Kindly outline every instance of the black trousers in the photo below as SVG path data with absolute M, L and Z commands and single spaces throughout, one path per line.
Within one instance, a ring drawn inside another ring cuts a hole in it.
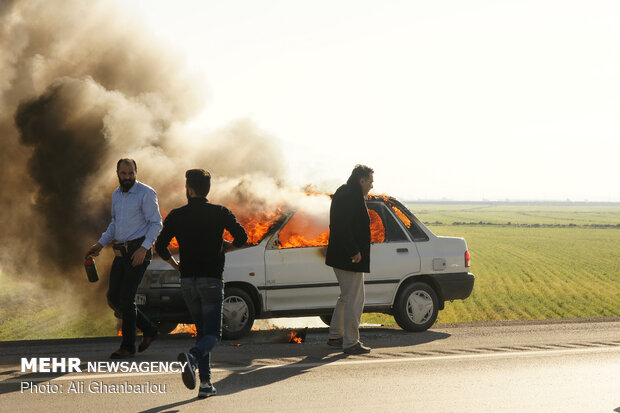
M 135 347 L 136 327 L 140 329 L 145 336 L 153 336 L 157 331 L 157 326 L 152 322 L 136 307 L 135 300 L 136 291 L 149 264 L 153 254 L 149 248 L 144 261 L 140 266 L 134 267 L 131 266 L 131 253 L 124 257 L 115 257 L 111 270 L 107 295 L 108 302 L 111 308 L 115 311 L 115 315 L 122 318 L 122 342 L 120 347 L 131 352 L 135 352 Z

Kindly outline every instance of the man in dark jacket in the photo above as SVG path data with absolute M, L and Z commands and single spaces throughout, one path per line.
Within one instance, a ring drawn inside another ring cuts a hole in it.
M 362 354 L 370 352 L 370 348 L 363 345 L 359 340 L 359 327 L 365 299 L 364 286 L 364 272 L 370 272 L 370 246 L 371 242 L 369 214 L 365 202 L 365 198 L 373 186 L 373 169 L 364 165 L 356 165 L 351 174 L 346 184 L 341 186 L 332 197 L 330 212 L 330 234 L 326 257 L 326 265 L 333 267 L 335 273 L 338 280 L 341 291 L 334 310 L 331 323 L 328 344 L 335 347 L 343 348 L 344 352 L 348 354 Z
M 186 353 L 179 353 L 178 360 L 187 363 L 182 374 L 184 384 L 191 390 L 197 385 L 195 371 L 198 366 L 201 381 L 198 394 L 200 398 L 216 395 L 216 388 L 211 384 L 210 352 L 221 338 L 222 330 L 222 309 L 224 293 L 222 279 L 225 260 L 224 252 L 232 247 L 229 243 L 223 243 L 223 229 L 229 230 L 234 239 L 233 246 L 239 247 L 246 243 L 248 237 L 244 229 L 236 219 L 232 212 L 225 207 L 209 203 L 206 198 L 210 188 L 210 173 L 201 169 L 194 169 L 186 171 L 186 190 L 188 205 L 172 210 L 165 219 L 162 230 L 155 244 L 156 252 L 180 272 L 182 293 L 196 326 L 197 333 L 196 344 Z M 167 247 L 174 236 L 178 240 L 179 247 L 180 263 L 177 263 Z

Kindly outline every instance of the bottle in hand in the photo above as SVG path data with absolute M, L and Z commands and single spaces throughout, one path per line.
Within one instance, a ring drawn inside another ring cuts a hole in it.
M 87 276 L 89 281 L 92 282 L 96 282 L 100 279 L 99 278 L 95 262 L 92 256 L 88 255 L 85 258 L 84 264 Z

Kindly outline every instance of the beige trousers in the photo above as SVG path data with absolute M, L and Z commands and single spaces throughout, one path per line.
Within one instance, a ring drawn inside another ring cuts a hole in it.
M 351 347 L 359 342 L 359 327 L 364 305 L 365 296 L 364 283 L 364 272 L 354 272 L 333 268 L 339 283 L 341 293 L 337 301 L 332 317 L 329 333 L 330 339 L 334 339 L 343 338 L 343 348 Z

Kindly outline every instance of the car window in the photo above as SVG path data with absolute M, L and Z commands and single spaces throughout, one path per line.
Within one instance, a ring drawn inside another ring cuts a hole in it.
M 312 214 L 306 211 L 297 211 L 286 224 L 279 234 L 279 248 L 293 248 L 317 246 L 323 246 L 328 244 L 329 237 L 328 232 L 328 226 L 329 214 Z
M 372 228 L 372 216 L 375 215 L 375 219 L 381 223 L 382 235 L 371 242 L 373 243 L 380 242 L 394 242 L 407 241 L 408 239 L 405 233 L 383 203 L 368 202 L 367 204 L 371 218 L 371 230 Z
M 327 246 L 329 239 L 329 209 L 320 208 L 308 210 L 303 209 L 296 212 L 285 225 L 278 235 L 278 248 L 282 249 L 321 246 Z M 384 211 L 379 210 L 379 212 L 373 207 L 368 210 L 370 219 L 371 239 L 371 243 L 382 243 L 386 241 L 386 229 L 382 215 L 386 215 Z
M 391 208 L 397 216 L 405 226 L 411 235 L 414 241 L 428 241 L 428 237 L 407 215 L 398 205 L 391 204 Z M 405 208 L 408 214 L 412 213 Z
M 386 238 L 385 233 L 385 227 L 383 223 L 383 220 L 380 215 L 377 211 L 369 207 L 368 211 L 370 219 L 371 243 L 381 243 L 385 242 Z

